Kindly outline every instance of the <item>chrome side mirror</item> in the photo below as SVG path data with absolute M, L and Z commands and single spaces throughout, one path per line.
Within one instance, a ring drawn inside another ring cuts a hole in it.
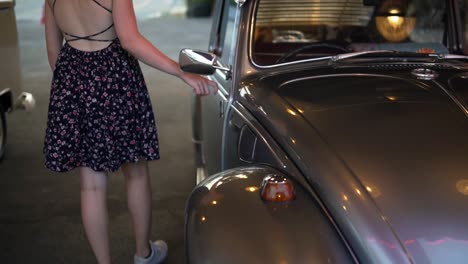
M 197 50 L 187 49 L 182 49 L 179 55 L 179 63 L 180 67 L 183 71 L 193 73 L 206 75 L 210 75 L 214 73 L 216 69 L 215 67 L 216 55 L 210 53 Z
M 187 72 L 205 75 L 210 75 L 214 73 L 218 69 L 224 71 L 226 74 L 226 79 L 229 79 L 231 76 L 231 68 L 222 67 L 217 64 L 217 58 L 214 54 L 198 50 L 186 49 L 182 49 L 179 55 L 179 65 L 182 70 Z

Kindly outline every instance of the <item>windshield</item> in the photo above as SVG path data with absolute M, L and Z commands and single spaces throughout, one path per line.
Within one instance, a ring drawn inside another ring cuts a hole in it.
M 260 0 L 255 14 L 254 35 L 252 42 L 252 58 L 255 63 L 262 66 L 333 55 L 349 52 L 355 52 L 377 50 L 389 50 L 406 52 L 429 53 L 448 53 L 444 40 L 446 36 L 446 1 L 436 0 L 337 0 L 333 1 L 313 0 Z

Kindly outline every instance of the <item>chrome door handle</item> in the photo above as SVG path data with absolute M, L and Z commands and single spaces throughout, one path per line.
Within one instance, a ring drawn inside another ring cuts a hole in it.
M 219 101 L 219 109 L 220 107 L 219 112 L 219 117 L 222 118 L 224 117 L 224 103 L 223 101 Z

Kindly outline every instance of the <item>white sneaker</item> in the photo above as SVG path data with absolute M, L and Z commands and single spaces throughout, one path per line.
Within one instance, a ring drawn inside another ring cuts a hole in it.
M 162 240 L 158 240 L 154 242 L 150 241 L 150 245 L 151 253 L 149 257 L 145 258 L 140 257 L 136 255 L 134 257 L 134 264 L 158 264 L 162 263 L 166 260 L 168 251 L 168 247 L 166 243 Z

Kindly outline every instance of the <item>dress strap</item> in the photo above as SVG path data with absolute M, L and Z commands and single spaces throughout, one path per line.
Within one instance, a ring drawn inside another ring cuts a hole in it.
M 112 13 L 112 10 L 111 10 L 103 5 L 99 2 L 96 0 L 91 0 L 101 7 L 110 13 Z
M 110 13 L 112 13 L 112 10 L 106 7 L 102 4 L 96 0 L 91 0 L 95 3 Z M 58 0 L 54 0 L 52 4 L 52 9 L 53 13 L 55 13 L 55 9 L 56 1 Z
M 56 0 L 54 0 L 52 4 L 52 8 L 53 14 L 55 14 L 55 10 Z
M 118 39 L 117 37 L 113 39 L 99 39 L 87 38 L 83 38 L 79 37 L 81 38 L 67 39 L 66 38 L 66 42 L 71 42 L 81 40 L 93 41 L 98 42 L 112 42 Z
M 68 42 L 80 40 L 99 41 L 106 42 L 113 41 L 117 38 L 109 40 L 105 39 L 98 39 L 92 38 L 99 35 L 107 31 L 113 27 L 114 25 L 115 24 L 111 24 L 110 26 L 103 30 L 97 33 L 86 36 L 79 36 L 75 35 L 65 32 L 62 33 L 67 36 L 72 37 L 72 39 L 67 39 Z
M 70 39 L 65 38 L 66 41 L 69 42 L 81 40 L 95 41 L 102 42 L 111 42 L 117 39 L 117 37 L 113 39 L 97 39 L 93 37 L 95 37 L 101 34 L 102 34 L 110 29 L 114 26 L 113 22 L 111 25 L 106 28 L 105 29 L 93 34 L 85 36 L 79 36 L 75 35 L 62 31 L 62 33 L 66 36 L 70 37 Z M 91 0 L 102 8 L 112 14 L 112 10 L 106 7 L 96 0 Z M 52 10 L 55 15 L 55 9 L 56 1 L 58 0 L 54 0 L 52 6 Z

